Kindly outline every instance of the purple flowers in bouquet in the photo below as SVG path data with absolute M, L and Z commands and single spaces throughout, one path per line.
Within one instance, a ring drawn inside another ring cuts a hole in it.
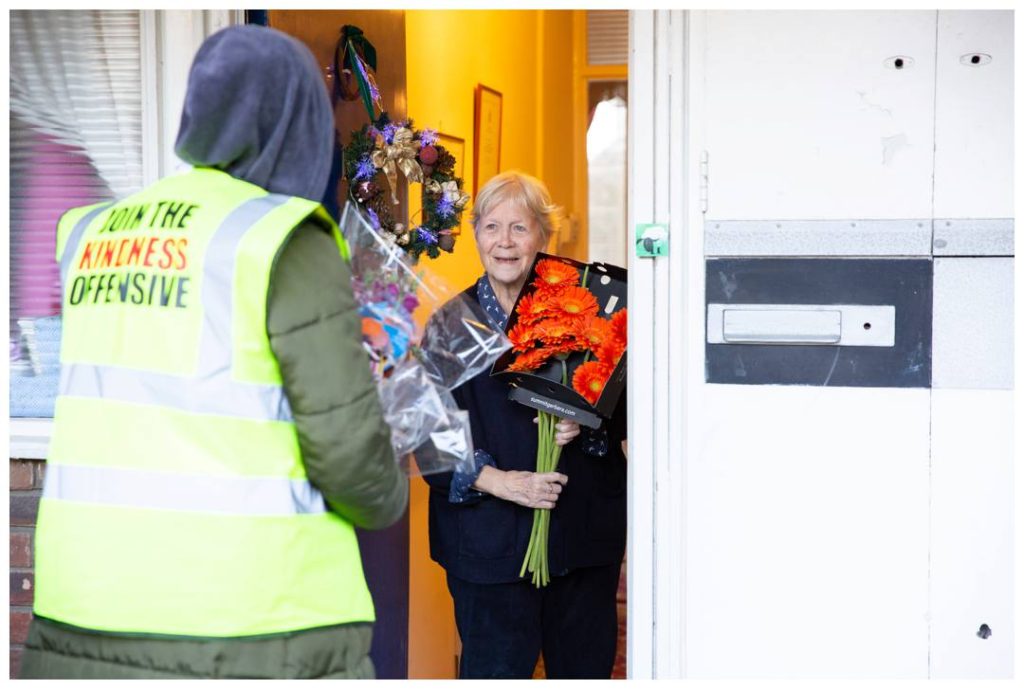
M 419 334 L 413 315 L 420 304 L 415 285 L 398 274 L 377 268 L 353 276 L 353 289 L 361 316 L 364 347 L 369 355 L 373 373 L 378 380 L 388 376 L 396 363 L 404 358 Z

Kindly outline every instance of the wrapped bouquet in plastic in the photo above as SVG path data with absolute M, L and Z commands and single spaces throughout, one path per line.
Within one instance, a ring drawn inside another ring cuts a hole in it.
M 478 306 L 429 270 L 415 264 L 403 248 L 375 228 L 363 210 L 351 202 L 343 209 L 340 226 L 349 246 L 354 294 L 360 309 L 364 347 L 368 354 L 386 419 L 392 430 L 392 444 L 397 459 L 410 476 L 473 468 L 473 449 L 467 413 L 458 409 L 450 390 L 489 368 L 510 345 L 504 334 L 491 328 Z M 429 320 L 430 336 L 423 338 Z

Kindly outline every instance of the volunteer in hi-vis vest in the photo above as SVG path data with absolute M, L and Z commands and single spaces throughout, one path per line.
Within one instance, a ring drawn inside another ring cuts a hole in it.
M 70 210 L 59 222 L 57 248 L 63 292 L 61 380 L 36 535 L 35 619 L 24 662 L 27 676 L 370 676 L 369 627 L 375 616 L 352 524 L 378 529 L 400 518 L 407 500 L 407 483 L 395 463 L 359 337 L 342 236 L 318 202 L 327 183 L 333 128 L 326 92 L 309 51 L 292 38 L 260 26 L 227 28 L 206 41 L 195 58 L 176 151 L 196 168 L 164 179 L 125 200 Z M 141 638 L 159 650 L 138 650 Z

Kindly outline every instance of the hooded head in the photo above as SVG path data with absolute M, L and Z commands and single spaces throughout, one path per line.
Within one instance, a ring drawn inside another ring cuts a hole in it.
M 213 167 L 275 193 L 297 196 L 318 201 L 323 197 L 330 171 L 333 141 L 333 115 L 326 89 L 313 54 L 300 41 L 276 30 L 253 25 L 227 27 L 208 38 L 199 49 L 192 64 L 175 151 L 181 159 L 195 166 Z

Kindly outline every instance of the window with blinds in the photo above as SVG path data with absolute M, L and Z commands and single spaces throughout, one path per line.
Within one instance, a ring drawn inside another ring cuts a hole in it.
M 628 10 L 587 10 L 586 14 L 587 20 L 587 64 L 592 65 L 623 65 L 628 63 Z
M 142 189 L 142 99 L 141 20 L 139 11 L 106 10 L 98 11 L 11 11 L 10 25 L 10 309 L 11 417 L 51 417 L 59 372 L 60 310 L 61 298 L 58 266 L 54 257 L 56 222 L 67 209 L 129 194 Z

